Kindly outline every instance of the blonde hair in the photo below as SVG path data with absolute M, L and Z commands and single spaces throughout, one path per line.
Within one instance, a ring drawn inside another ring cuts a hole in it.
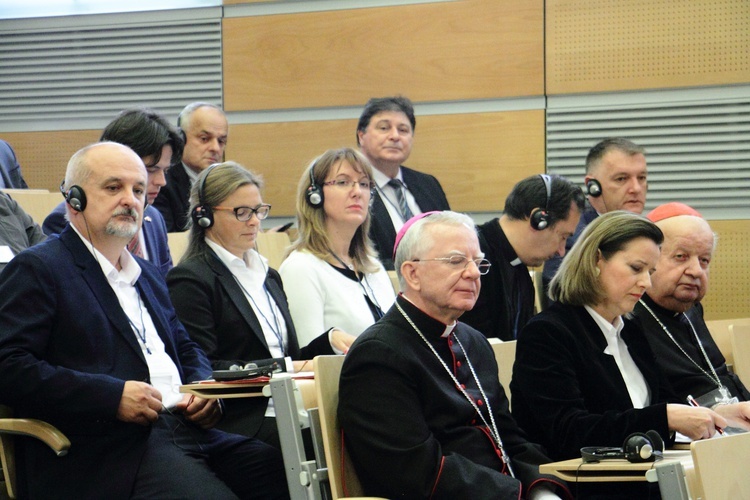
M 328 150 L 310 163 L 301 176 L 298 186 L 296 203 L 298 234 L 298 238 L 293 242 L 287 254 L 295 250 L 305 250 L 325 261 L 331 254 L 331 244 L 326 225 L 326 216 L 324 208 L 325 198 L 320 206 L 312 206 L 307 199 L 307 192 L 311 185 L 311 177 L 315 184 L 322 187 L 329 173 L 338 165 L 343 162 L 347 163 L 358 173 L 363 173 L 372 181 L 372 167 L 368 159 L 359 152 L 351 148 L 341 148 Z M 371 215 L 368 210 L 365 220 L 357 229 L 350 243 L 348 255 L 353 261 L 356 268 L 368 273 L 378 271 L 377 256 L 368 234 L 371 221 Z
M 663 233 L 656 225 L 641 215 L 623 211 L 613 211 L 600 216 L 587 226 L 563 261 L 549 285 L 548 295 L 550 299 L 566 304 L 580 306 L 587 305 L 591 306 L 599 304 L 606 298 L 600 284 L 596 264 L 600 254 L 607 261 L 634 239 L 647 238 L 660 246 L 663 241 Z

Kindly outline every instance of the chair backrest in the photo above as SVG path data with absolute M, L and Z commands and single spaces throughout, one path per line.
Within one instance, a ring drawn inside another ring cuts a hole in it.
M 528 270 L 534 286 L 535 312 L 538 313 L 542 311 L 544 304 L 544 300 L 543 273 L 541 268 L 532 270 Z
M 701 498 L 705 500 L 750 499 L 750 476 L 747 472 L 747 468 L 750 463 L 750 433 L 739 434 L 692 442 L 691 449 L 696 476 L 696 482 L 695 486 L 703 491 L 692 491 L 692 498 Z
M 734 318 L 730 319 L 707 320 L 706 323 L 708 329 L 717 346 L 726 360 L 727 366 L 733 367 L 734 363 L 734 358 L 732 348 L 730 330 L 730 326 L 736 324 L 750 324 L 750 318 Z
M 390 279 L 395 293 L 398 294 L 400 291 L 400 286 L 397 274 L 398 273 L 394 270 L 388 270 L 387 272 Z
M 291 243 L 289 236 L 286 232 L 260 232 L 257 236 L 256 241 L 258 252 L 266 258 L 270 267 L 277 270 L 283 261 L 287 249 Z
M 167 233 L 168 243 L 171 257 L 174 265 L 177 265 L 187 249 L 189 241 L 189 230 L 184 232 L 177 232 Z
M 738 323 L 730 326 L 730 334 L 733 352 L 734 362 L 734 372 L 746 386 L 750 383 L 750 324 Z
M 495 338 L 489 339 L 495 355 L 498 366 L 498 375 L 500 382 L 505 390 L 507 396 L 510 402 L 510 393 L 509 386 L 511 381 L 517 341 L 501 341 Z
M 59 203 L 64 200 L 62 195 L 58 192 L 52 192 L 41 190 L 28 190 L 21 189 L 17 190 L 3 190 L 9 194 L 34 221 L 41 226 L 45 219 Z
M 339 382 L 344 356 L 316 356 L 314 360 L 315 380 L 321 428 L 323 438 L 331 493 L 334 500 L 348 496 L 362 496 L 362 488 L 357 477 L 350 459 L 343 446 L 341 431 L 337 416 Z

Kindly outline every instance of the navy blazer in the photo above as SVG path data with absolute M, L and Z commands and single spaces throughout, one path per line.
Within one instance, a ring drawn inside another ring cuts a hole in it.
M 665 403 L 678 403 L 649 346 L 638 321 L 625 319 L 625 325 L 621 334 L 636 365 L 641 372 L 650 390 L 651 405 L 642 409 L 634 409 L 626 386 L 613 356 L 603 353 L 608 344 L 600 328 L 585 308 L 554 303 L 527 323 L 519 336 L 511 384 L 513 415 L 518 423 L 529 435 L 530 440 L 544 445 L 553 461 L 580 457 L 580 448 L 586 446 L 621 446 L 628 435 L 634 432 L 658 431 L 666 443 L 670 441 Z
M 371 212 L 372 216 L 370 231 L 370 237 L 379 255 L 380 260 L 387 270 L 394 270 L 393 255 L 393 249 L 395 242 L 396 232 L 386 207 L 377 189 L 373 195 Z M 422 212 L 440 210 L 450 210 L 447 198 L 439 182 L 434 176 L 420 172 L 401 166 L 403 180 L 415 199 Z
M 45 471 L 29 482 L 29 496 L 41 498 L 126 498 L 131 490 L 151 427 L 119 421 L 116 417 L 125 382 L 131 380 L 150 382 L 149 368 L 126 315 L 94 256 L 71 227 L 66 227 L 63 232 L 21 253 L 8 264 L 0 277 L 0 394 L 0 402 L 14 408 L 18 417 L 39 418 L 57 426 L 71 440 L 71 449 L 66 457 L 58 458 L 37 440 L 20 440 L 20 451 L 24 461 L 19 469 Z M 170 356 L 177 366 L 183 383 L 209 378 L 212 371 L 208 359 L 178 321 L 162 276 L 149 262 L 136 258 L 142 269 L 136 287 Z
M 10 145 L 5 140 L 0 140 L 0 174 L 5 188 L 24 189 L 29 187 L 22 176 L 21 169 L 14 151 Z
M 153 204 L 161 213 L 164 219 L 168 232 L 182 232 L 187 230 L 189 205 L 189 198 L 192 184 L 183 164 L 172 166 L 166 173 L 166 186 L 162 187 L 159 194 Z
M 148 256 L 148 260 L 158 268 L 162 276 L 166 277 L 167 272 L 173 267 L 173 263 L 168 244 L 166 225 L 163 218 L 158 210 L 149 205 L 144 212 L 144 219 L 142 227 Z M 69 222 L 65 219 L 66 207 L 66 202 L 62 201 L 45 219 L 42 228 L 46 235 L 60 234 Z

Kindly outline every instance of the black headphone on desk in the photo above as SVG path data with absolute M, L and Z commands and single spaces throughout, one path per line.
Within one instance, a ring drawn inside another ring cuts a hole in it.
M 621 459 L 625 459 L 632 463 L 652 462 L 662 458 L 664 449 L 664 442 L 658 432 L 650 430 L 645 433 L 636 432 L 629 435 L 625 440 L 621 448 L 615 447 L 585 447 L 581 448 L 582 463 L 595 463 L 604 460 Z
M 538 174 L 544 183 L 546 194 L 544 208 L 534 208 L 530 214 L 530 224 L 533 229 L 538 230 L 543 230 L 549 226 L 550 218 L 548 208 L 552 189 L 550 176 L 545 174 Z

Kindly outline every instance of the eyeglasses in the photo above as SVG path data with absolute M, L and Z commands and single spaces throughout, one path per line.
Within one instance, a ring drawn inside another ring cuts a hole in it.
M 261 204 L 253 208 L 245 206 L 233 207 L 235 208 L 218 206 L 213 207 L 214 210 L 220 210 L 233 211 L 237 220 L 241 222 L 245 222 L 251 219 L 254 213 L 259 220 L 266 219 L 270 212 L 271 206 L 270 204 Z
M 334 186 L 342 190 L 352 189 L 354 185 L 358 185 L 362 191 L 372 191 L 375 187 L 374 183 L 368 180 L 364 180 L 358 181 L 342 179 L 335 179 L 335 180 L 324 182 L 323 185 L 328 186 Z
M 485 275 L 490 271 L 491 264 L 488 260 L 483 258 L 475 259 L 469 259 L 468 257 L 461 255 L 453 255 L 448 257 L 425 259 L 412 259 L 413 262 L 442 261 L 457 270 L 464 270 L 468 267 L 469 262 L 473 262 L 478 269 L 480 275 Z

